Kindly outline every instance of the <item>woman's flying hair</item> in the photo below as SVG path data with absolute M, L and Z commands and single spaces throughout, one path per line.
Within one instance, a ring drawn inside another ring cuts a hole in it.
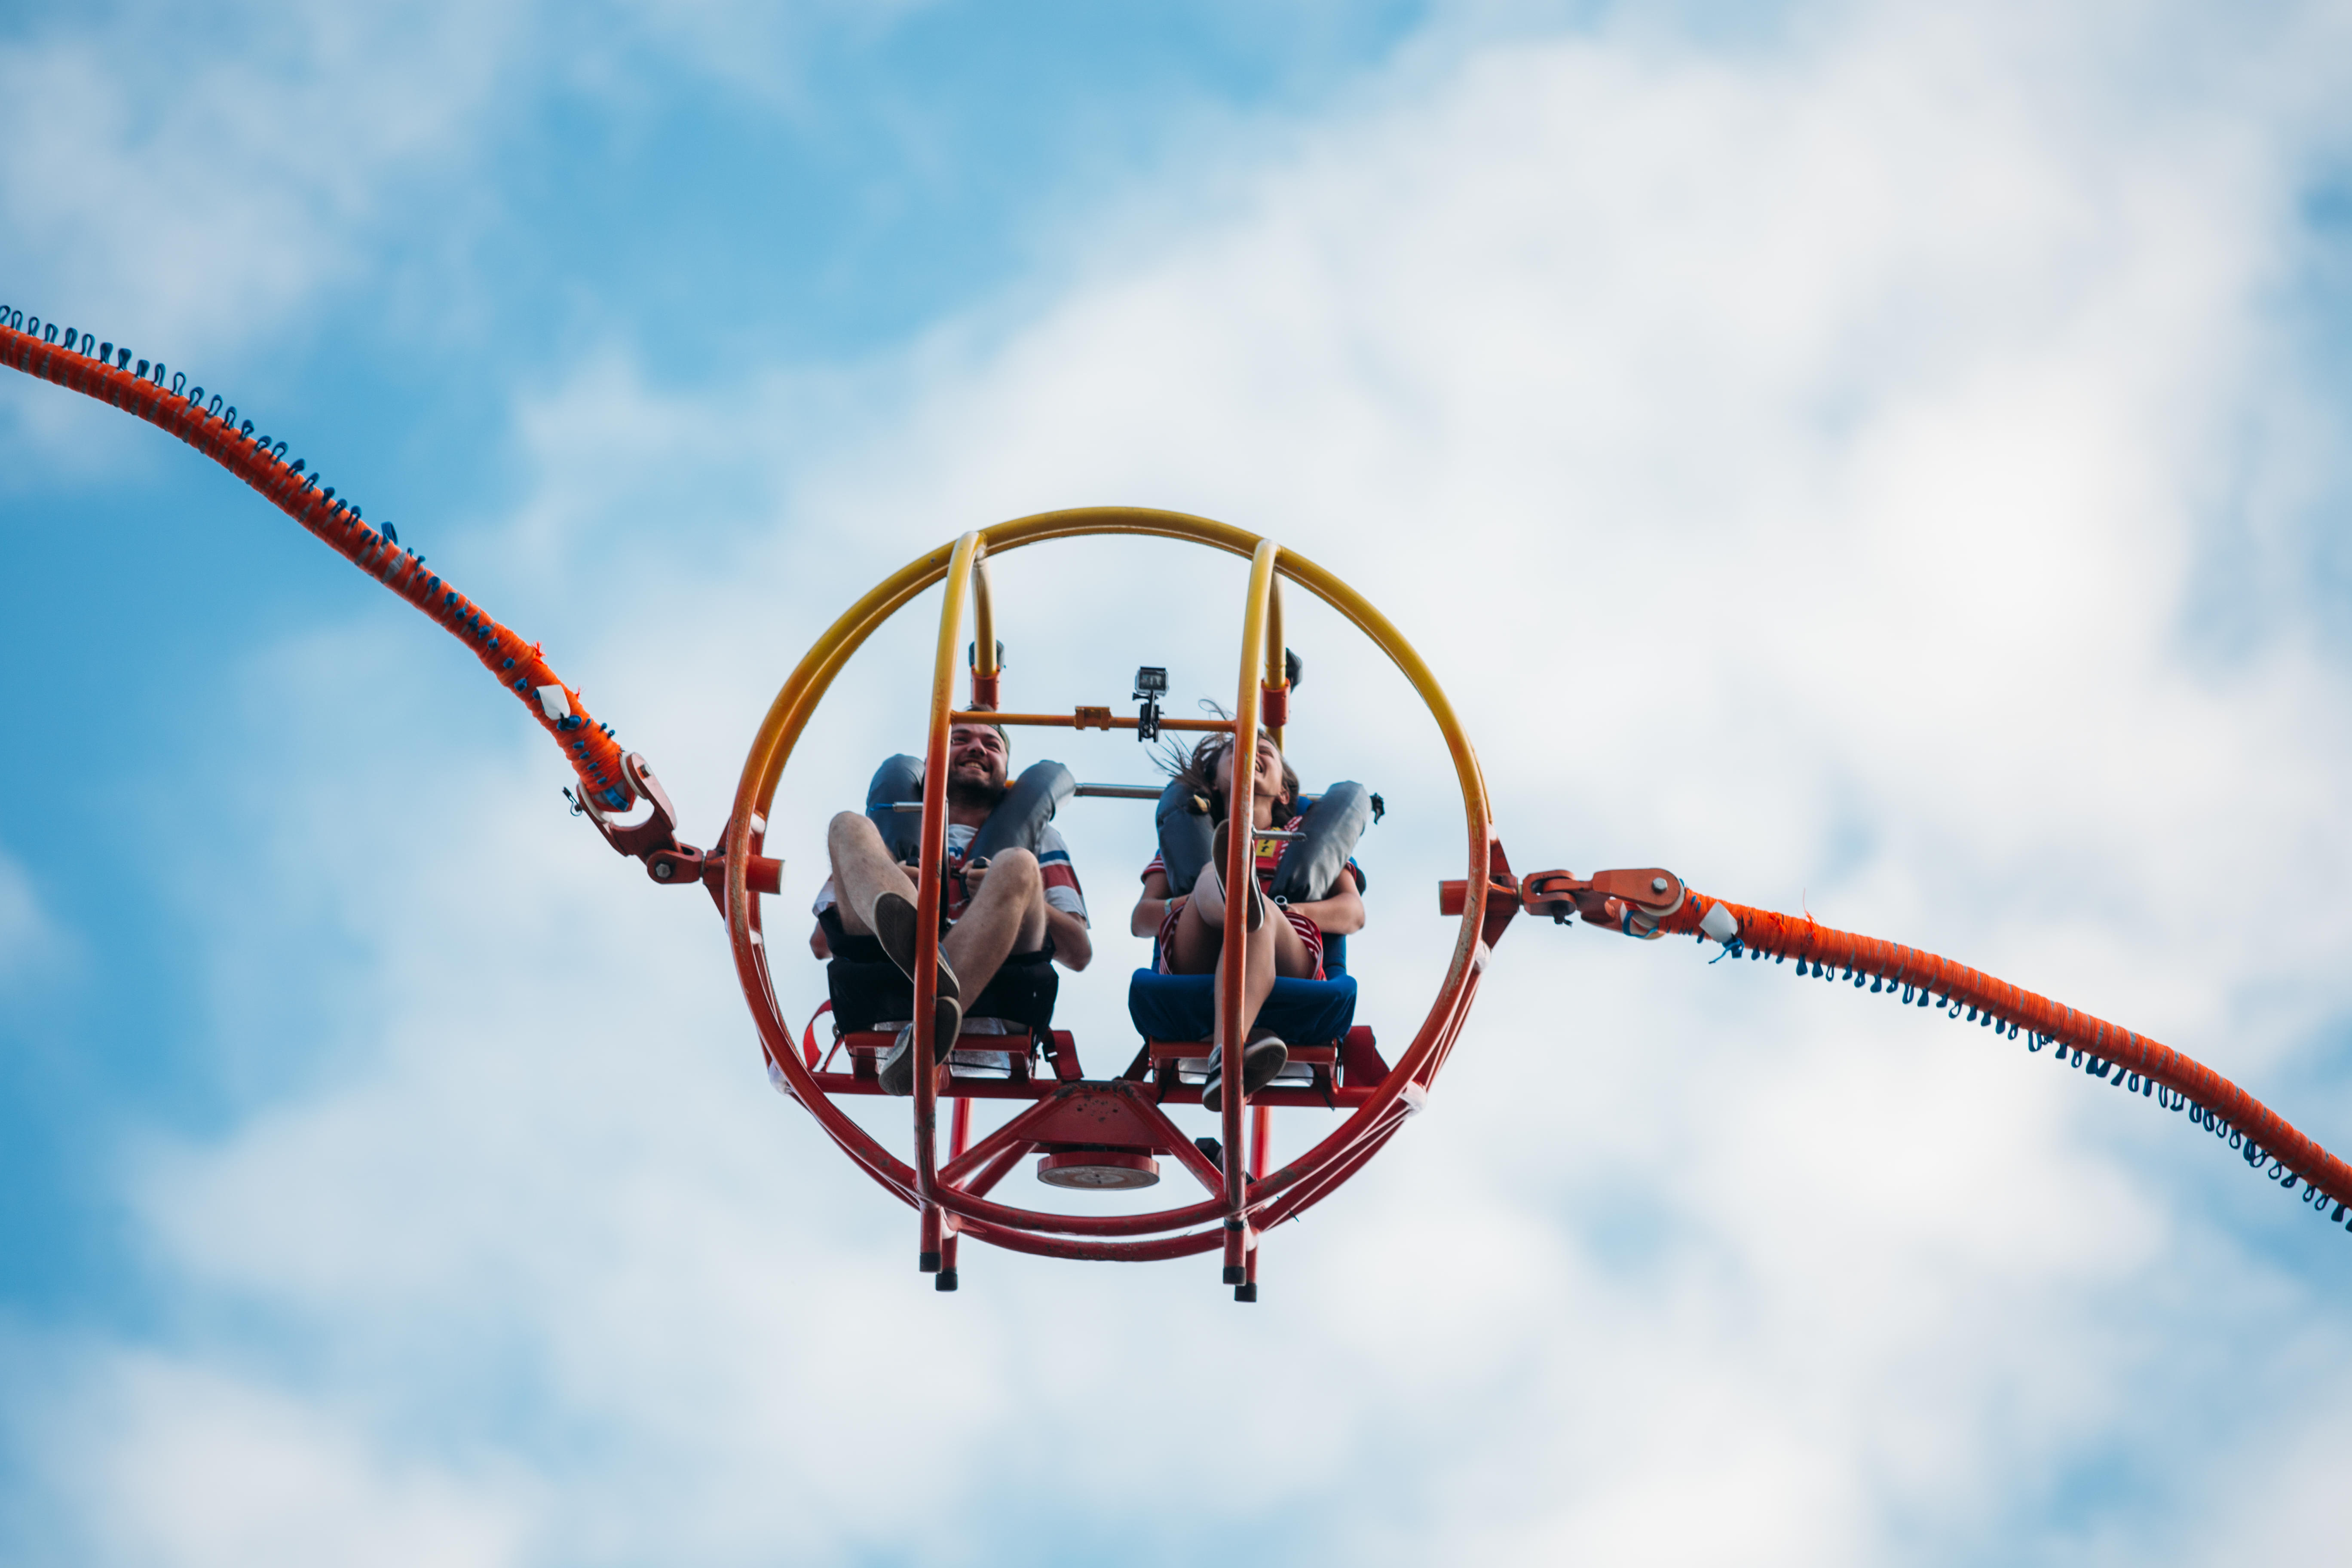
M 1161 763 L 1174 780 L 1186 784 L 1197 798 L 1209 802 L 1211 821 L 1223 821 L 1229 814 L 1223 788 L 1217 783 L 1219 764 L 1234 742 L 1231 735 L 1213 732 L 1205 736 L 1187 753 L 1179 746 L 1171 744 L 1161 755 Z M 1286 757 L 1280 760 L 1285 812 L 1295 812 L 1301 786 L 1296 771 Z M 1270 733 L 1261 728 L 1261 735 L 1270 739 Z

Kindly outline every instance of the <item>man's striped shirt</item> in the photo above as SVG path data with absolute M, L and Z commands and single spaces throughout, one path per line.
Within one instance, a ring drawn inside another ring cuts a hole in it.
M 1076 917 L 1082 924 L 1090 924 L 1082 891 L 1066 844 L 1055 828 L 1048 823 L 1042 830 L 1036 850 L 1046 902 L 1053 908 Z M 961 874 L 970 846 L 978 830 L 972 826 L 950 823 L 948 827 L 944 915 L 950 924 L 963 916 L 971 897 Z M 813 912 L 820 914 L 836 902 L 833 880 L 828 877 L 813 903 Z

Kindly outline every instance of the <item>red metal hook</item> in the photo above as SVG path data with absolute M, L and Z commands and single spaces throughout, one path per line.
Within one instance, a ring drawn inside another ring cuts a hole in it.
M 725 852 L 709 852 L 681 841 L 676 836 L 677 814 L 668 795 L 640 753 L 629 752 L 621 759 L 622 774 L 646 804 L 646 817 L 635 823 L 616 823 L 590 799 L 576 795 L 573 802 L 619 855 L 642 859 L 652 880 L 667 886 L 704 885 L 723 910 Z M 772 894 L 780 892 L 782 864 L 780 859 L 756 855 L 750 858 L 748 881 L 752 891 Z
M 1531 873 L 1522 880 L 1519 890 L 1522 905 L 1531 913 L 1550 915 L 1556 922 L 1565 923 L 1571 910 L 1587 923 L 1611 927 L 1631 935 L 1646 936 L 1684 904 L 1687 889 L 1680 879 L 1661 868 L 1601 870 L 1583 879 L 1564 869 Z

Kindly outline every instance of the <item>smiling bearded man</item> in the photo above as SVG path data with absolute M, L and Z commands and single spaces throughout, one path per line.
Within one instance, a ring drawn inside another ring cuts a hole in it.
M 1055 987 L 1050 964 L 1081 971 L 1092 958 L 1086 905 L 1066 846 L 1049 820 L 1074 784 L 1060 763 L 1039 763 L 1009 784 L 1009 742 L 1000 726 L 959 722 L 950 731 L 936 1041 L 943 1058 L 967 1016 L 1048 1027 Z M 922 763 L 911 756 L 897 756 L 877 772 L 866 814 L 845 812 L 833 818 L 826 836 L 832 875 L 817 896 L 812 950 L 833 962 L 829 973 L 836 1029 L 845 1033 L 899 1021 L 898 1038 L 880 1064 L 881 1085 L 894 1096 L 912 1092 L 912 979 L 916 948 L 920 814 L 896 808 L 921 797 Z

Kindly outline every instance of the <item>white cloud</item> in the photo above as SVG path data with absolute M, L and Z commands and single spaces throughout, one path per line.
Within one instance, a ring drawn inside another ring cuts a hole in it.
M 386 243 L 399 184 L 463 154 L 507 52 L 509 9 L 493 6 L 404 7 L 398 12 L 256 3 L 198 16 L 168 6 L 131 5 L 100 25 L 31 31 L 0 54 L 0 205 L 11 234 L 13 302 L 152 353 L 198 354 L 290 320 L 315 291 L 365 275 Z
M 78 1561 L 97 1563 L 180 1563 L 257 1568 L 331 1562 L 361 1567 L 430 1562 L 465 1568 L 510 1562 L 530 1521 L 511 1478 L 459 1477 L 448 1467 L 384 1458 L 360 1426 L 356 1412 L 333 1411 L 253 1386 L 219 1371 L 137 1354 L 100 1360 L 72 1389 L 71 1413 L 59 1415 L 30 1461 L 87 1525 Z M 58 1464 L 59 1453 L 96 1461 L 87 1466 Z
M 26 985 L 78 951 L 78 945 L 47 911 L 24 866 L 0 847 L 0 995 Z
M 2278 431 L 2290 468 L 2336 461 L 2294 444 L 2314 402 L 2268 313 L 2315 119 L 2346 96 L 2332 13 L 2171 39 L 2131 16 L 1883 10 L 1811 14 L 1769 49 L 1713 54 L 1657 28 L 1474 50 L 1215 180 L 1222 213 L 1187 231 L 1188 188 L 1034 322 L 941 337 L 861 379 L 845 415 L 804 375 L 669 397 L 603 363 L 520 418 L 550 479 L 518 512 L 516 550 L 564 585 L 532 625 L 710 823 L 765 696 L 837 605 L 960 528 L 1051 505 L 1117 500 L 1192 509 L 1277 534 L 1366 589 L 1430 655 L 1467 715 L 1519 865 L 1672 863 L 1705 889 L 1930 945 L 2166 1037 L 2255 1087 L 2335 1071 L 2315 1031 L 2344 1010 L 2342 914 L 2284 892 L 2346 879 L 2344 680 L 2297 605 L 2227 661 L 2184 626 L 2212 494 L 2249 422 Z M 363 764 L 307 754 L 298 777 L 341 826 L 286 814 L 290 843 L 363 832 L 373 871 L 333 885 L 383 931 L 358 1062 L 211 1145 L 157 1155 L 143 1196 L 164 1268 L 192 1293 L 187 1355 L 235 1361 L 222 1317 L 290 1325 L 264 1371 L 291 1424 L 332 1420 L 347 1518 L 423 1486 L 455 1539 L 514 1561 L 1020 1557 L 1129 1528 L 1273 1559 L 1837 1563 L 2060 1551 L 2138 1561 L 2195 1560 L 2238 1538 L 2264 1431 L 2325 1456 L 2352 1366 L 2277 1325 L 2327 1323 L 2346 1248 L 2179 1125 L 2006 1044 L 1762 966 L 1546 928 L 1515 931 L 1432 1111 L 1338 1199 L 1271 1238 L 1265 1304 L 1227 1306 L 1207 1265 L 1094 1271 L 975 1252 L 951 1304 L 919 1289 L 910 1223 L 763 1089 L 708 910 L 644 887 L 509 781 L 546 775 L 520 742 L 497 761 L 452 762 L 422 805 Z M 1356 955 L 1383 1037 L 1401 1042 L 1444 939 L 1429 891 L 1457 853 L 1440 767 L 1331 627 L 1302 608 L 1302 754 L 1382 783 L 1399 807 L 1370 845 L 1376 923 Z M 1233 571 L 1112 550 L 1006 558 L 1016 686 L 1045 707 L 1095 697 L 1157 647 L 1202 691 L 1227 679 Z M 776 813 L 798 905 L 820 817 L 912 717 L 924 628 L 905 626 L 849 678 L 876 705 L 827 713 Z M 740 514 L 740 541 L 665 553 L 613 451 L 646 435 L 687 447 L 666 504 Z M 1072 822 L 1102 927 L 1118 925 L 1138 828 L 1095 816 Z M 124 1491 L 143 1537 L 201 1562 L 240 1527 Z M 1119 1050 L 1117 943 L 1068 1007 L 1097 1062 Z M 432 1480 L 448 1445 L 495 1447 L 516 1477 L 492 1496 Z M 2259 1518 L 2276 1551 L 2333 1547 L 2333 1517 L 2284 1504 Z M 2281 1107 L 2340 1147 L 2352 1113 L 2323 1098 Z M 77 1452 L 112 1474 L 125 1440 L 98 1432 Z M 808 966 L 782 966 L 790 1005 L 814 1000 Z

